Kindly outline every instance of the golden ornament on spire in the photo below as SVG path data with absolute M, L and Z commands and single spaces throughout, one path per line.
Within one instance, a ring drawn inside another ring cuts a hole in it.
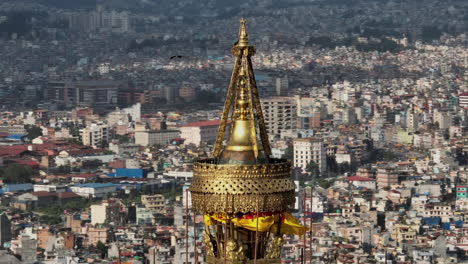
M 248 46 L 248 35 L 246 29 L 246 23 L 245 19 L 242 18 L 240 21 L 239 37 L 238 44 L 236 45 L 243 47 Z

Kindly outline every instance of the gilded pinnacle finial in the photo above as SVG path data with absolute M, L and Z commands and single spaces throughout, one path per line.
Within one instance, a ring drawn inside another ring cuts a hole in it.
M 240 77 L 239 84 L 239 89 L 240 87 L 239 96 L 237 102 L 237 106 L 236 115 L 237 119 L 242 120 L 243 120 L 247 119 L 248 115 L 249 112 L 248 107 L 249 102 L 246 99 L 246 89 L 245 84 L 246 86 L 245 79 L 245 67 L 243 66 L 242 65 L 239 74 L 239 79 Z
M 243 17 L 240 21 L 239 38 L 237 46 L 241 46 L 243 47 L 248 46 L 248 35 L 246 29 L 246 21 Z

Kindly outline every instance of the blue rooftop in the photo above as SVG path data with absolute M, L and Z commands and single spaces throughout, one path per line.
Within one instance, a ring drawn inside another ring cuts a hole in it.
M 11 134 L 7 137 L 6 138 L 6 139 L 13 140 L 21 140 L 25 137 L 27 136 L 24 134 Z

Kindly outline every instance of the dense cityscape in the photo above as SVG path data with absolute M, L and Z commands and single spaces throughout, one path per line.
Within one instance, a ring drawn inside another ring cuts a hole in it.
M 217 157 L 219 126 L 235 127 L 239 113 L 249 110 L 254 115 L 255 102 L 245 109 L 239 97 L 231 120 L 224 120 L 225 100 L 231 93 L 230 82 L 251 73 L 243 67 L 237 78 L 236 47 L 242 50 L 242 18 L 246 18 L 249 44 L 256 45 L 251 60 L 269 144 L 263 145 L 269 161 L 290 161 L 295 201 L 286 214 L 299 231 L 287 233 L 281 239 L 280 263 L 386 263 L 403 264 L 468 263 L 468 182 L 468 2 L 461 0 L 327 0 L 199 0 L 158 1 L 152 0 L 0 0 L 0 264 L 34 264 L 122 263 L 136 264 L 203 263 L 256 264 L 259 227 L 252 229 L 255 239 L 255 262 L 236 262 L 227 255 L 224 243 L 224 262 L 214 262 L 206 256 L 220 257 L 211 244 L 207 227 L 221 219 L 192 207 L 193 183 L 199 169 L 194 162 Z M 272 215 L 258 210 L 246 213 L 255 219 Z M 262 159 L 255 144 L 255 160 Z M 255 119 L 260 131 L 264 121 Z M 266 237 L 263 247 L 272 247 Z M 233 165 L 234 155 L 226 162 Z

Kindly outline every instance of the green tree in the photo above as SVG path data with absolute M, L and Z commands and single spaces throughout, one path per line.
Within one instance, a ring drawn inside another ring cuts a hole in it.
M 58 225 L 62 223 L 62 218 L 60 216 L 56 215 L 42 215 L 39 220 L 44 223 L 48 225 Z
M 200 104 L 205 104 L 219 102 L 219 99 L 215 93 L 210 91 L 202 90 L 197 92 L 195 101 Z
M 292 155 L 294 155 L 293 151 L 293 147 L 292 145 L 288 145 L 288 146 L 281 158 L 284 159 L 289 160 L 293 160 L 294 156 Z
M 102 255 L 100 256 L 104 259 L 106 257 L 108 248 L 104 243 L 99 240 L 96 245 L 96 246 L 97 251 Z
M 28 135 L 27 136 L 28 139 L 31 140 L 32 140 L 38 137 L 43 135 L 42 133 L 42 129 L 40 127 L 36 126 L 27 126 L 26 129 Z
M 319 183 L 319 186 L 325 189 L 327 189 L 331 187 L 333 183 L 333 180 L 330 180 L 320 179 L 318 185 Z
M 318 177 L 320 174 L 320 172 L 318 164 L 313 161 L 311 161 L 307 164 L 306 169 L 306 171 L 313 177 Z
M 4 170 L 3 175 L 3 181 L 6 183 L 27 183 L 31 182 L 31 176 L 33 175 L 33 171 L 31 167 L 25 165 L 15 164 L 11 164 Z

